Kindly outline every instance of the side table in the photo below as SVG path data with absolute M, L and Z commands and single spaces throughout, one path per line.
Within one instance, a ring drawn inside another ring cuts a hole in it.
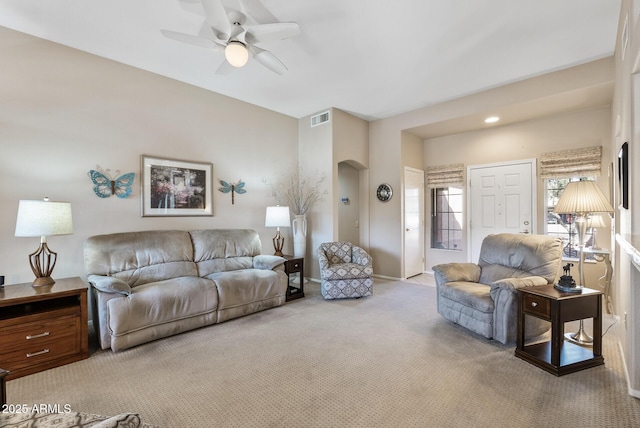
M 80 277 L 57 279 L 54 285 L 34 287 L 29 283 L 6 285 L 0 292 L 0 367 L 10 372 L 5 378 L 9 380 L 80 360 L 88 357 L 88 320 L 87 297 L 88 287 Z
M 581 293 L 565 293 L 555 289 L 553 285 L 543 285 L 518 289 L 519 304 L 518 309 L 517 344 L 515 355 L 524 360 L 557 376 L 563 375 L 592 367 L 605 364 L 602 354 L 602 291 L 584 288 Z M 593 342 L 592 347 L 584 347 L 564 340 L 564 323 L 579 320 L 593 317 Z M 525 345 L 525 328 L 526 316 L 533 316 L 551 322 L 551 340 L 544 342 Z
M 304 297 L 304 258 L 287 255 L 282 255 L 285 260 L 284 268 L 289 280 L 286 295 L 286 301 L 289 301 Z M 299 273 L 299 284 L 292 284 L 291 275 L 296 273 Z

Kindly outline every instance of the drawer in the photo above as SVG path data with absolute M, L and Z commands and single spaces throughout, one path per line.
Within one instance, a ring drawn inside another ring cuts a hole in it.
M 542 318 L 546 320 L 550 320 L 550 311 L 551 301 L 543 297 L 527 293 L 525 293 L 523 297 L 523 312 Z
M 81 352 L 80 342 L 77 337 L 69 336 L 60 340 L 44 341 L 38 344 L 30 344 L 22 349 L 18 349 L 0 354 L 0 366 L 7 370 L 12 371 L 39 364 L 51 361 L 67 356 L 77 354 Z
M 300 260 L 287 260 L 285 263 L 285 271 L 288 273 L 299 272 L 301 271 L 302 263 Z
M 76 316 L 68 316 L 50 320 L 46 320 L 36 321 L 2 329 L 0 332 L 0 351 L 2 355 L 12 351 L 37 348 L 43 344 L 63 340 L 68 337 L 80 337 L 80 318 Z

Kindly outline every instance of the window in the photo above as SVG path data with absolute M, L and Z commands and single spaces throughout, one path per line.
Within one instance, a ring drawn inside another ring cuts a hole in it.
M 579 254 L 579 240 L 578 229 L 579 225 L 575 221 L 573 214 L 558 214 L 553 212 L 556 205 L 565 188 L 571 180 L 568 178 L 560 179 L 546 179 L 546 203 L 547 207 L 546 226 L 546 234 L 562 238 L 564 242 L 563 259 L 569 259 L 578 260 Z M 586 228 L 585 246 L 590 247 L 592 240 L 592 229 Z M 593 255 L 586 255 L 585 260 L 593 259 Z M 590 176 L 589 179 L 594 179 Z
M 462 251 L 462 210 L 463 206 L 462 193 L 462 188 L 458 187 L 444 187 L 431 189 L 432 205 L 432 215 L 431 248 Z

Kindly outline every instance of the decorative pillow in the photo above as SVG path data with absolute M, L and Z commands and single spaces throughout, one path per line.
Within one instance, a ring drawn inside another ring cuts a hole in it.
M 89 282 L 93 284 L 94 287 L 100 291 L 110 293 L 118 293 L 126 295 L 131 295 L 131 289 L 129 284 L 117 278 L 108 276 L 94 275 L 90 275 L 88 278 Z
M 254 257 L 254 268 L 259 269 L 270 270 L 282 264 L 284 264 L 285 260 L 283 257 L 271 255 L 258 255 Z
M 111 417 L 92 426 L 94 428 L 138 428 L 141 426 L 141 422 L 140 418 L 138 414 L 124 413 Z

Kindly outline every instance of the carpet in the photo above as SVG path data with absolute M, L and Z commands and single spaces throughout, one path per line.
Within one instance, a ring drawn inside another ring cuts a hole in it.
M 273 309 L 142 345 L 119 353 L 98 350 L 85 360 L 8 382 L 8 403 L 68 403 L 73 410 L 108 415 L 130 412 L 139 413 L 143 422 L 164 427 L 558 427 L 640 427 L 640 401 L 628 395 L 623 365 L 613 327 L 603 338 L 604 365 L 558 378 L 514 356 L 514 347 L 481 338 L 441 318 L 436 312 L 435 291 L 430 278 L 424 275 L 410 281 L 375 280 L 373 296 L 355 300 L 323 301 L 318 283 L 306 284 L 306 297 Z M 606 318 L 602 329 L 606 331 L 611 321 Z

